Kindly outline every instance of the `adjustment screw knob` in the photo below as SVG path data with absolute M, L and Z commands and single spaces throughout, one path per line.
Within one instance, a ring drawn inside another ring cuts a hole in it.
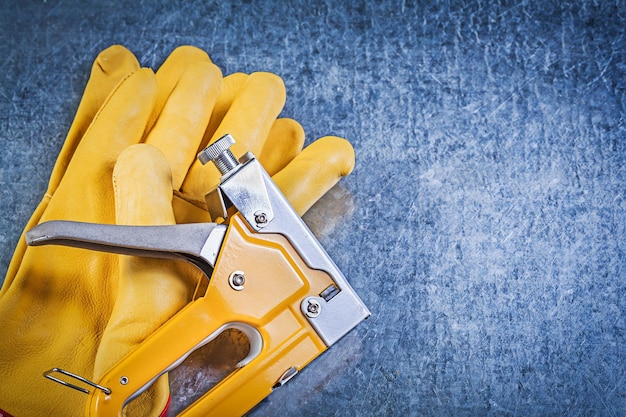
M 198 154 L 198 159 L 203 165 L 211 161 L 214 163 L 222 175 L 224 175 L 240 165 L 239 161 L 234 156 L 230 150 L 230 148 L 235 142 L 234 138 L 230 134 L 226 134 L 218 139 L 208 146 Z

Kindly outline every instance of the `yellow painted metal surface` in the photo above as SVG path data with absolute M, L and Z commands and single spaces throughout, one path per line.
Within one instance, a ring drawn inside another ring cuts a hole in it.
M 189 352 L 205 344 L 230 325 L 241 325 L 255 327 L 262 339 L 262 346 L 258 354 L 247 364 L 235 370 L 185 410 L 181 416 L 241 416 L 272 392 L 272 388 L 287 369 L 294 367 L 300 370 L 327 348 L 299 309 L 301 302 L 305 297 L 319 294 L 333 282 L 325 272 L 310 269 L 285 238 L 279 235 L 257 234 L 250 231 L 238 213 L 231 218 L 228 231 L 205 295 L 189 304 L 133 352 L 123 359 L 97 383 L 112 389 L 110 395 L 96 389 L 91 393 L 87 406 L 87 416 L 121 416 L 124 406 L 134 395 L 149 385 L 157 375 L 181 362 Z M 229 277 L 236 270 L 245 274 L 245 282 L 241 291 L 234 290 L 229 283 Z

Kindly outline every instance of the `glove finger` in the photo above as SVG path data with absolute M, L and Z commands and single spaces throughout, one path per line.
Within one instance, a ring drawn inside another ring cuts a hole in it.
M 100 108 L 108 96 L 121 81 L 139 68 L 139 64 L 135 56 L 127 49 L 120 45 L 114 45 L 100 52 L 93 63 L 91 73 L 74 119 L 51 174 L 47 194 L 52 195 L 56 189 L 63 176 L 71 158 L 82 137 Z
M 164 105 L 159 117 L 145 142 L 158 148 L 166 157 L 172 170 L 174 190 L 180 188 L 187 173 L 196 156 L 203 136 L 221 87 L 222 75 L 218 67 L 208 61 L 197 61 L 190 64 L 182 74 Z
M 103 334 L 94 370 L 94 376 L 97 380 L 124 355 L 162 323 L 159 309 L 168 305 L 164 300 L 175 295 L 166 290 L 170 285 L 177 286 L 183 281 L 174 276 L 171 266 L 176 264 L 167 261 L 129 256 L 120 256 L 120 275 L 118 293 L 110 320 Z M 129 147 L 121 153 L 113 172 L 116 224 L 123 225 L 167 225 L 175 223 L 171 204 L 172 200 L 171 173 L 167 160 L 159 150 L 147 144 L 138 144 Z M 134 327 L 129 332 L 127 326 L 132 323 Z
M 281 170 L 301 152 L 304 144 L 305 136 L 304 130 L 300 124 L 295 120 L 288 118 L 279 118 L 273 124 L 271 128 L 266 142 L 258 158 L 261 163 L 269 175 L 273 175 Z
M 225 77 L 222 81 L 222 87 L 213 107 L 213 111 L 210 115 L 210 120 L 201 143 L 197 150 L 204 149 L 230 107 L 234 99 L 241 90 L 247 79 L 248 75 L 241 73 L 235 73 Z M 177 223 L 206 222 L 212 221 L 206 210 L 204 199 L 199 200 L 179 192 L 180 184 L 175 180 L 176 185 L 173 205 Z
M 157 99 L 153 114 L 148 125 L 148 132 L 157 120 L 167 101 L 170 95 L 175 88 L 181 76 L 191 64 L 198 62 L 206 62 L 210 63 L 211 61 L 207 53 L 200 49 L 192 46 L 185 45 L 175 48 L 156 72 L 156 77 L 159 90 Z
M 155 147 L 147 144 L 136 144 L 128 147 L 122 151 L 117 159 L 112 176 L 114 189 L 115 202 L 116 224 L 121 225 L 164 225 L 175 224 L 171 205 L 173 192 L 171 185 L 172 179 L 171 170 L 167 159 L 163 153 Z
M 235 98 L 240 92 L 248 79 L 248 75 L 243 73 L 234 73 L 224 77 L 222 84 L 222 88 L 214 106 L 208 126 L 205 132 L 204 137 L 200 145 L 199 150 L 203 149 L 207 146 L 232 104 Z
M 354 167 L 355 161 L 354 151 L 351 144 L 347 140 L 337 137 L 329 136 L 317 140 L 307 147 L 291 162 L 283 169 L 272 177 L 274 181 L 301 216 L 318 200 L 343 177 L 351 173 Z
M 212 137 L 211 142 L 227 133 L 231 133 L 237 142 L 232 149 L 235 156 L 239 157 L 247 151 L 251 151 L 256 154 L 260 154 L 271 127 L 284 105 L 286 97 L 286 92 L 282 79 L 274 74 L 268 73 L 254 73 L 249 75 L 243 88 L 233 101 L 230 108 Z M 195 199 L 202 200 L 204 196 L 216 183 L 219 176 L 217 169 L 213 167 L 204 167 L 197 160 L 192 166 L 183 184 L 182 191 Z
M 286 100 L 286 92 L 284 84 L 281 78 L 275 74 L 264 72 L 250 73 L 244 87 L 234 100 L 230 108 L 213 136 L 213 141 L 229 132 L 237 141 L 232 150 L 237 158 L 249 150 L 258 156 L 267 138 L 272 125 L 282 110 Z
M 119 281 L 116 301 L 109 321 L 104 331 L 95 361 L 94 376 L 96 381 L 124 356 L 133 350 L 186 304 L 191 300 L 196 279 L 200 279 L 200 274 L 188 274 L 182 265 L 170 261 L 129 256 L 121 256 Z M 166 225 L 175 223 L 172 207 L 172 179 L 168 161 L 158 149 L 145 143 L 127 147 L 120 155 L 114 168 L 113 177 L 115 193 L 116 223 L 128 225 Z M 157 415 L 164 408 L 168 398 L 167 379 L 163 378 L 152 387 L 148 396 L 142 396 L 129 405 L 135 410 L 141 410 L 138 415 Z
M 107 99 L 96 116 L 80 142 L 69 164 L 65 175 L 42 218 L 47 220 L 52 219 L 64 219 L 70 217 L 74 220 L 83 221 L 111 222 L 113 215 L 113 192 L 110 180 L 114 164 L 121 151 L 128 146 L 141 140 L 148 118 L 151 113 L 156 95 L 156 83 L 152 71 L 148 69 L 140 69 L 124 80 Z

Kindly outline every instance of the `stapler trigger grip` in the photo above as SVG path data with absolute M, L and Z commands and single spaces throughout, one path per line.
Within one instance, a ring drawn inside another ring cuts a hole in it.
M 119 254 L 156 258 L 183 260 L 191 263 L 198 267 L 206 276 L 210 278 L 227 229 L 227 225 L 220 225 L 213 223 L 200 223 L 158 226 L 125 226 L 66 221 L 48 221 L 37 226 L 26 233 L 27 245 L 36 246 L 54 244 Z

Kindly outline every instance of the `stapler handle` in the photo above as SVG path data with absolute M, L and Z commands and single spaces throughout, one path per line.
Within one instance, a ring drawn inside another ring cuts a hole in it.
M 66 221 L 49 221 L 40 224 L 26 233 L 27 244 L 31 246 L 52 245 L 60 245 L 126 255 L 168 259 L 187 261 L 197 266 L 206 276 L 210 277 L 226 230 L 226 226 L 213 223 L 201 223 L 155 226 L 125 226 Z
M 158 377 L 179 365 L 191 353 L 212 340 L 225 330 L 233 328 L 243 332 L 250 340 L 250 353 L 236 367 L 242 367 L 259 355 L 263 344 L 261 335 L 258 330 L 246 323 L 231 321 L 225 316 L 215 317 L 207 306 L 206 300 L 200 299 L 187 306 L 148 339 L 141 344 L 101 379 L 100 383 L 110 390 L 110 395 L 95 389 L 88 399 L 86 414 L 90 416 L 122 416 L 124 407 L 149 387 Z

